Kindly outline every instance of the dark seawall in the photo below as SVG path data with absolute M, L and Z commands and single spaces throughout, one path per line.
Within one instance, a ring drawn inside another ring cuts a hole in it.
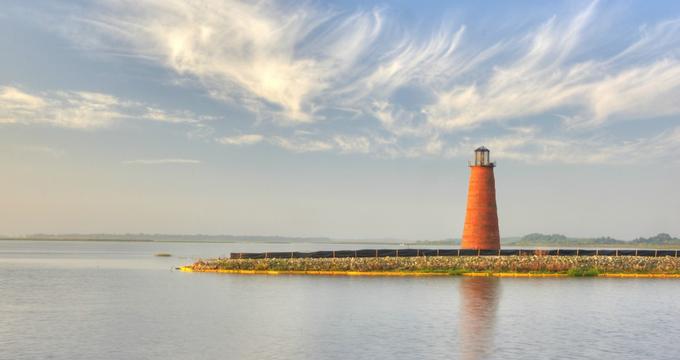
M 302 258 L 363 258 L 396 257 L 443 256 L 630 256 L 653 257 L 679 257 L 680 251 L 676 250 L 661 249 L 657 250 L 653 249 L 512 249 L 490 250 L 456 249 L 363 249 L 359 250 L 347 250 L 304 252 L 271 252 L 249 253 L 233 252 L 229 255 L 231 259 L 279 259 Z

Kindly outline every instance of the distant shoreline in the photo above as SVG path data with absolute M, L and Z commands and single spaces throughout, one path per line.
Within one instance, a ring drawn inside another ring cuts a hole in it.
M 142 243 L 190 243 L 199 244 L 203 243 L 210 244 L 241 244 L 245 243 L 262 244 L 350 244 L 354 244 L 391 245 L 393 246 L 401 244 L 395 242 L 361 241 L 338 240 L 322 241 L 306 241 L 302 240 L 298 241 L 255 241 L 246 239 L 242 240 L 167 240 L 145 239 L 97 239 L 75 238 L 0 238 L 0 241 L 51 241 L 56 242 L 60 241 L 77 242 L 101 242 Z M 403 244 L 406 245 L 416 245 L 414 244 Z
M 22 237 L 0 237 L 0 241 L 52 241 L 89 242 L 116 242 L 139 243 L 183 243 L 230 244 L 246 243 L 259 244 L 332 244 L 360 245 L 364 244 L 412 247 L 439 246 L 456 247 L 460 246 L 460 241 L 404 241 L 392 240 L 394 241 L 363 239 L 356 240 L 324 238 L 302 238 L 243 236 L 245 237 L 231 236 L 233 238 L 220 238 L 220 236 L 207 236 L 191 235 L 184 239 L 176 235 L 170 235 L 166 237 L 177 237 L 177 239 L 163 239 L 164 235 L 158 235 L 159 238 L 128 238 L 104 237 L 100 238 L 78 237 L 34 237 L 30 236 Z M 575 247 L 594 249 L 671 249 L 680 248 L 680 242 L 674 243 L 620 241 L 612 243 L 592 243 L 577 241 L 552 242 L 548 243 L 539 241 L 518 241 L 514 239 L 502 241 L 502 246 L 508 248 L 516 247 L 545 248 L 543 249 Z

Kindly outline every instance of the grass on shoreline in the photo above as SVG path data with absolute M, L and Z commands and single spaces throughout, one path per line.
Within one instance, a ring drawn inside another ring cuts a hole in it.
M 208 271 L 225 270 L 303 272 L 370 272 L 387 273 L 391 272 L 410 273 L 437 273 L 451 275 L 459 275 L 467 273 L 514 273 L 537 274 L 560 274 L 576 277 L 586 277 L 607 274 L 680 274 L 680 258 L 671 257 L 595 256 L 489 256 L 482 257 L 462 256 L 460 257 L 394 257 L 372 258 L 326 258 L 264 259 L 233 259 L 223 258 L 200 260 L 189 266 L 194 271 Z
M 590 277 L 597 276 L 600 274 L 600 270 L 596 268 L 575 268 L 567 271 L 567 275 L 574 277 Z

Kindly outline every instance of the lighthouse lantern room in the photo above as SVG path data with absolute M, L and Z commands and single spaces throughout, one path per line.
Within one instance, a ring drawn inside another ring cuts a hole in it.
M 495 164 L 494 163 L 490 161 L 490 152 L 486 147 L 482 146 L 479 146 L 475 151 L 474 166 L 495 166 Z

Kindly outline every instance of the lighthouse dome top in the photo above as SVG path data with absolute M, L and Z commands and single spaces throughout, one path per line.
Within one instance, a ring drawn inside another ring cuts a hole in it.
M 470 166 L 476 166 L 493 167 L 496 165 L 490 161 L 490 150 L 483 146 L 481 146 L 475 149 L 475 153 L 474 162 L 469 163 Z

